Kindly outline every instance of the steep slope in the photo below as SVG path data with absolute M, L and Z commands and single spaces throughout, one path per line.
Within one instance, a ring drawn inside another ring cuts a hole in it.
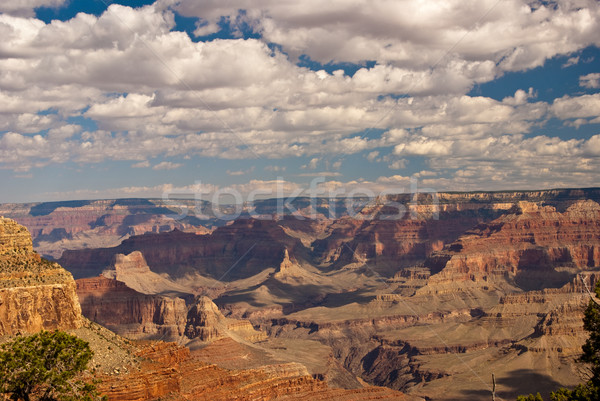
M 43 259 L 33 251 L 31 237 L 27 229 L 12 220 L 0 217 L 0 335 L 11 335 L 22 332 L 36 332 L 43 329 L 49 330 L 60 329 L 75 329 L 81 326 L 81 311 L 75 290 L 75 283 L 70 273 L 56 264 Z
M 150 232 L 166 232 L 176 229 L 205 233 L 210 231 L 204 227 L 213 224 L 212 220 L 202 220 L 195 218 L 194 214 L 186 212 L 196 210 L 195 201 L 166 201 L 155 199 L 120 199 L 116 200 L 91 200 L 19 204 L 0 204 L 0 215 L 8 216 L 27 227 L 31 232 L 36 250 L 43 255 L 59 258 L 65 249 L 78 249 L 92 247 L 116 246 L 123 240 L 132 235 L 138 235 Z M 187 214 L 179 216 L 178 213 L 183 207 Z M 205 206 L 205 202 L 196 206 Z
M 258 216 L 262 219 L 282 218 L 293 213 L 298 213 L 323 219 L 329 217 L 329 212 L 335 210 L 336 217 L 348 214 L 345 199 L 314 199 L 298 197 L 291 199 L 275 199 L 257 200 L 240 208 L 229 205 L 213 205 L 209 202 L 196 199 L 132 199 L 86 200 L 66 201 L 20 204 L 0 204 L 0 214 L 9 217 L 26 226 L 31 232 L 36 250 L 42 255 L 59 258 L 65 250 L 116 246 L 125 239 L 135 235 L 167 232 L 177 229 L 182 231 L 205 234 L 210 232 L 215 227 L 222 226 L 233 219 L 228 214 L 240 212 L 242 218 Z M 215 212 L 226 215 L 225 219 L 215 218 Z
M 201 297 L 186 315 L 184 327 L 177 323 L 177 333 L 188 331 L 195 351 L 222 364 L 241 363 L 236 369 L 254 369 L 263 358 L 269 363 L 302 362 L 315 377 L 336 376 L 336 384 L 355 386 L 355 375 L 371 383 L 441 400 L 489 398 L 490 373 L 496 373 L 499 397 L 512 400 L 517 394 L 545 390 L 581 381 L 574 360 L 585 337 L 580 318 L 588 297 L 577 274 L 582 273 L 590 286 L 599 272 L 598 246 L 600 241 L 599 189 L 579 190 L 453 194 L 423 195 L 415 203 L 409 195 L 393 196 L 363 208 L 360 216 L 330 220 L 298 221 L 288 218 L 270 220 L 240 219 L 205 236 L 177 231 L 131 237 L 117 248 L 66 252 L 63 259 L 77 275 L 96 274 L 113 264 L 115 278 L 119 269 L 141 286 L 153 281 L 142 277 L 167 277 L 199 294 L 210 294 L 218 307 Z M 233 318 L 244 320 L 249 333 L 257 326 L 270 337 L 257 345 L 239 335 L 235 342 L 227 324 Z M 138 314 L 136 307 L 122 310 L 129 316 L 143 316 L 143 322 L 151 322 L 162 313 L 158 306 L 148 306 L 147 312 Z M 394 213 L 388 201 L 404 205 L 407 214 L 399 220 L 385 218 Z M 150 274 L 137 255 L 137 250 L 147 259 Z M 150 325 L 149 330 L 159 338 L 165 333 Z M 103 314 L 111 314 L 111 306 L 97 309 Z M 320 365 L 310 354 L 324 355 Z M 114 264 L 116 254 L 128 255 Z M 233 355 L 239 347 L 239 359 Z

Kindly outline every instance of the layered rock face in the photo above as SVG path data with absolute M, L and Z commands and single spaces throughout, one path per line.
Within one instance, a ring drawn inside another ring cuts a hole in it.
M 521 273 L 544 272 L 548 275 L 557 267 L 566 267 L 583 270 L 600 266 L 600 205 L 592 200 L 574 202 L 563 214 L 550 206 L 541 206 L 528 202 L 521 202 L 508 214 L 489 223 L 481 224 L 432 257 L 427 264 L 433 274 L 431 281 L 455 280 L 486 280 L 494 276 L 517 275 Z
M 226 225 L 226 221 L 215 217 L 215 211 L 219 209 L 219 213 L 227 213 L 227 209 L 236 209 L 235 207 L 222 209 L 205 201 L 194 200 L 144 199 L 118 199 L 114 200 L 95 200 L 67 201 L 21 204 L 0 204 L 0 214 L 11 218 L 28 227 L 33 236 L 35 248 L 43 255 L 59 258 L 64 250 L 115 246 L 128 237 L 148 233 L 156 233 L 169 232 L 175 229 L 203 234 L 208 233 L 215 227 Z M 281 213 L 281 217 L 296 212 L 311 216 L 315 214 L 319 219 L 324 218 L 331 210 L 335 210 L 337 216 L 347 215 L 345 200 L 324 199 L 294 198 L 285 202 L 275 199 L 257 200 L 251 205 L 242 207 L 242 216 L 250 218 L 250 213 L 268 218 Z
M 183 334 L 186 326 L 187 308 L 184 299 L 142 294 L 130 288 L 125 283 L 102 276 L 94 278 L 81 279 L 77 280 L 77 291 L 81 304 L 83 315 L 119 334 L 131 338 L 150 338 L 179 339 Z
M 268 365 L 252 369 L 238 370 L 227 370 L 197 359 L 186 349 L 172 344 L 158 343 L 138 352 L 139 357 L 146 358 L 139 372 L 117 377 L 104 375 L 99 389 L 108 396 L 108 401 L 188 400 L 192 401 L 209 400 L 213 401 L 240 400 L 340 400 L 389 400 L 422 401 L 422 398 L 409 396 L 389 389 L 378 387 L 367 387 L 355 390 L 331 389 L 327 384 L 312 377 L 303 365 L 292 363 Z
M 142 293 L 130 288 L 127 284 L 116 279 L 100 276 L 95 278 L 77 279 L 77 293 L 81 302 L 82 313 L 87 318 L 125 337 L 133 339 L 163 339 L 182 342 L 196 339 L 207 343 L 217 339 L 231 337 L 245 341 L 256 342 L 266 339 L 266 333 L 255 330 L 250 321 L 227 318 L 221 313 L 216 305 L 208 298 L 204 296 L 199 297 L 189 308 L 182 298 Z
M 468 230 L 480 224 L 487 224 L 505 214 L 518 202 L 530 202 L 535 205 L 546 204 L 553 207 L 561 214 L 581 198 L 600 199 L 600 191 L 596 189 L 584 190 L 452 194 L 442 193 L 436 195 L 420 194 L 416 199 L 408 194 L 388 197 L 366 207 L 357 216 L 308 221 L 296 219 L 290 216 L 277 220 L 238 219 L 231 224 L 217 228 L 211 235 L 197 235 L 176 230 L 168 233 L 142 235 L 131 237 L 115 248 L 74 251 L 65 251 L 59 262 L 71 271 L 76 278 L 95 276 L 112 263 L 114 255 L 142 251 L 152 271 L 178 277 L 196 273 L 218 279 L 232 280 L 250 277 L 269 267 L 276 268 L 281 262 L 285 248 L 298 263 L 339 268 L 351 263 L 368 263 L 381 274 L 392 277 L 399 268 L 410 267 L 456 240 Z M 536 258 L 535 250 L 523 257 Z M 396 206 L 396 212 L 390 213 L 390 203 Z M 432 266 L 433 274 L 442 268 Z M 233 264 L 235 269 L 229 270 Z
M 45 260 L 33 251 L 31 238 L 27 229 L 12 220 L 0 217 L 0 335 L 12 335 L 22 332 L 36 332 L 43 329 L 49 330 L 60 329 L 75 329 L 81 326 L 81 311 L 75 290 L 75 283 L 70 273 L 63 269 L 57 264 Z
M 368 262 L 376 269 L 380 263 L 401 267 L 408 266 L 431 255 L 435 251 L 441 250 L 445 244 L 454 242 L 466 231 L 481 223 L 487 223 L 505 214 L 519 202 L 529 202 L 533 204 L 546 204 L 563 211 L 574 203 L 586 198 L 600 201 L 600 192 L 597 188 L 586 190 L 563 190 L 508 192 L 434 193 L 388 195 L 363 208 L 357 216 L 340 218 L 328 227 L 329 235 L 314 241 L 312 247 L 318 263 L 335 263 L 339 266 L 354 262 Z M 388 275 L 392 271 L 384 268 L 381 273 Z
M 65 252 L 63 260 L 77 275 L 96 275 L 110 266 L 111 277 L 134 278 L 158 273 L 192 289 L 195 294 L 209 293 L 222 310 L 229 312 L 226 319 L 211 301 L 200 297 L 172 332 L 192 346 L 207 348 L 235 337 L 238 344 L 248 344 L 255 351 L 259 348 L 273 357 L 287 354 L 287 362 L 301 355 L 313 374 L 320 375 L 328 369 L 311 367 L 311 351 L 317 348 L 348 372 L 372 383 L 440 400 L 475 399 L 487 393 L 487 380 L 479 381 L 473 372 L 487 379 L 494 373 L 499 380 L 499 397 L 513 400 L 517 394 L 572 385 L 580 381 L 574 361 L 586 336 L 580 320 L 588 295 L 577 274 L 582 273 L 591 289 L 600 268 L 599 189 L 582 190 L 454 194 L 424 195 L 416 202 L 409 196 L 397 196 L 364 208 L 361 215 L 381 218 L 344 217 L 334 220 L 301 221 L 288 218 L 269 221 L 241 219 L 203 236 L 179 231 L 130 237 L 118 248 Z M 122 310 L 124 320 L 133 323 L 115 329 L 145 334 L 143 327 L 157 339 L 165 333 L 152 320 L 163 311 L 155 305 L 135 308 L 136 301 L 122 296 L 120 305 L 105 303 L 99 294 L 94 305 L 99 316 Z M 385 219 L 393 213 L 387 200 L 406 205 L 406 214 L 401 220 Z M 250 344 L 255 326 L 270 334 L 265 342 Z M 230 321 L 230 317 L 248 318 L 252 322 Z M 271 393 L 259 391 L 253 395 L 265 398 Z M 139 377 L 139 384 L 151 379 Z M 217 375 L 215 381 L 229 380 Z

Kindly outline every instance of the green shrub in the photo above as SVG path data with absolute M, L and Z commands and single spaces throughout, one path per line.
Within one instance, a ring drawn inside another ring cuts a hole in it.
M 76 337 L 60 331 L 42 331 L 36 334 L 25 337 L 18 337 L 14 340 L 0 346 L 0 393 L 8 394 L 11 400 L 17 401 L 21 400 L 26 401 L 36 400 L 45 401 L 73 401 L 77 400 L 90 401 L 102 400 L 106 398 L 99 395 L 94 384 L 85 382 L 79 379 L 80 375 L 86 368 L 93 355 L 88 343 Z

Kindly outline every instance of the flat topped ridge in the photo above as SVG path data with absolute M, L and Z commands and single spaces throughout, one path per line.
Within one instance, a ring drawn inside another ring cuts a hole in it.
M 594 219 L 600 212 L 600 204 L 590 199 L 574 201 L 564 212 L 560 212 L 553 206 L 543 205 L 538 202 L 524 201 L 520 201 L 514 205 L 507 215 L 500 218 L 500 220 L 508 221 L 515 220 L 544 219 L 549 219 L 553 220 L 576 217 L 589 218 Z
M 600 204 L 590 199 L 582 200 L 573 203 L 567 210 L 568 213 L 582 213 L 580 212 L 589 213 L 600 213 Z

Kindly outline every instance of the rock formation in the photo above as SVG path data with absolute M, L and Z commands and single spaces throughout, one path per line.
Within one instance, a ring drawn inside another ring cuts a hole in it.
M 222 343 L 221 352 L 233 343 L 256 357 L 288 362 L 302 359 L 309 372 L 320 378 L 334 370 L 340 385 L 356 386 L 356 375 L 372 384 L 383 385 L 436 400 L 475 399 L 487 393 L 488 379 L 493 371 L 498 376 L 499 398 L 514 399 L 516 395 L 580 382 L 574 361 L 585 337 L 580 320 L 591 287 L 600 274 L 600 189 L 577 190 L 420 194 L 416 202 L 411 195 L 391 195 L 366 205 L 356 217 L 345 215 L 335 219 L 325 219 L 325 204 L 319 205 L 319 219 L 308 221 L 287 217 L 264 220 L 242 218 L 215 229 L 208 236 L 180 231 L 132 236 L 115 248 L 66 251 L 61 260 L 79 277 L 96 276 L 103 271 L 148 294 L 127 290 L 114 280 L 94 278 L 80 288 L 85 314 L 109 321 L 115 313 L 112 327 L 124 333 L 159 338 L 167 333 L 189 342 L 190 347 L 205 350 Z M 230 397 L 240 386 L 258 389 L 252 397 L 284 396 L 258 378 L 238 381 L 204 366 L 206 398 Z M 193 382 L 185 367 L 181 372 L 157 369 L 157 377 L 171 377 L 166 381 L 135 376 L 136 399 L 147 399 L 153 395 L 138 393 L 143 383 L 152 383 L 153 394 L 174 391 L 191 399 L 203 396 L 200 390 L 185 386 Z M 247 361 L 234 375 L 247 378 L 255 373 L 284 389 L 309 383 L 315 395 L 321 390 L 321 382 L 302 378 L 297 367 L 273 362 L 295 372 L 281 381 L 258 370 Z M 211 299 L 198 297 L 189 310 L 158 299 L 158 277 L 170 284 L 184 285 L 196 294 L 211 294 Z M 312 359 L 313 349 L 327 356 L 326 363 L 340 368 L 330 370 Z M 221 394 L 212 388 L 214 383 L 235 383 Z M 263 215 L 273 210 L 275 201 L 263 203 Z M 393 218 L 402 208 L 406 213 L 399 219 Z M 117 318 L 129 323 L 118 327 Z M 89 290 L 89 284 L 106 290 Z M 315 206 L 304 204 L 305 212 Z
M 0 217 L 0 335 L 13 335 L 17 333 L 34 332 L 44 329 L 48 330 L 61 329 L 74 329 L 81 326 L 81 312 L 75 289 L 75 283 L 70 273 L 56 264 L 43 259 L 33 251 L 31 237 L 27 229 L 12 220 Z
M 534 274 L 537 286 L 543 287 L 554 284 L 550 281 L 554 278 L 565 281 L 565 275 L 555 271 L 555 267 L 565 267 L 580 270 L 584 270 L 600 266 L 600 204 L 590 200 L 582 200 L 574 203 L 561 213 L 551 206 L 539 206 L 535 203 L 521 202 L 512 209 L 512 213 L 503 216 L 491 222 L 482 224 L 467 233 L 435 255 L 427 262 L 433 275 L 430 281 L 485 280 L 512 275 L 527 288 L 531 285 L 526 279 Z
M 9 216 L 30 229 L 35 247 L 41 254 L 58 258 L 65 249 L 78 249 L 90 247 L 115 246 L 128 236 L 154 232 L 154 233 L 171 231 L 176 228 L 189 231 L 206 233 L 211 230 L 205 228 L 199 220 L 190 215 L 178 216 L 179 206 L 195 210 L 193 202 L 179 201 L 175 208 L 172 203 L 159 200 L 135 199 L 120 199 L 118 200 L 73 201 L 26 204 L 8 204 L 0 205 L 0 215 Z M 207 225 L 213 224 L 208 220 L 203 223 Z
M 82 312 L 84 316 L 123 336 L 134 339 L 138 338 L 142 339 L 161 338 L 169 340 L 177 340 L 183 335 L 186 323 L 187 309 L 184 299 L 163 296 L 142 294 L 130 288 L 125 283 L 102 276 L 94 278 L 82 279 L 77 280 L 77 293 L 80 299 Z
M 224 317 L 215 304 L 207 297 L 201 295 L 190 309 L 187 316 L 187 322 L 185 332 L 186 337 L 203 341 L 212 341 L 216 339 L 227 337 L 232 337 L 246 341 L 253 342 L 264 340 L 267 337 L 265 333 L 255 330 L 251 323 L 246 320 L 241 320 L 231 319 Z
M 142 253 L 137 250 L 128 255 L 120 254 L 115 255 L 114 261 L 111 267 L 103 271 L 103 275 L 108 278 L 112 278 L 124 283 L 130 288 L 144 294 L 164 294 L 169 293 L 177 295 L 186 294 L 191 294 L 192 290 L 184 286 L 179 285 L 168 279 L 150 270 Z

